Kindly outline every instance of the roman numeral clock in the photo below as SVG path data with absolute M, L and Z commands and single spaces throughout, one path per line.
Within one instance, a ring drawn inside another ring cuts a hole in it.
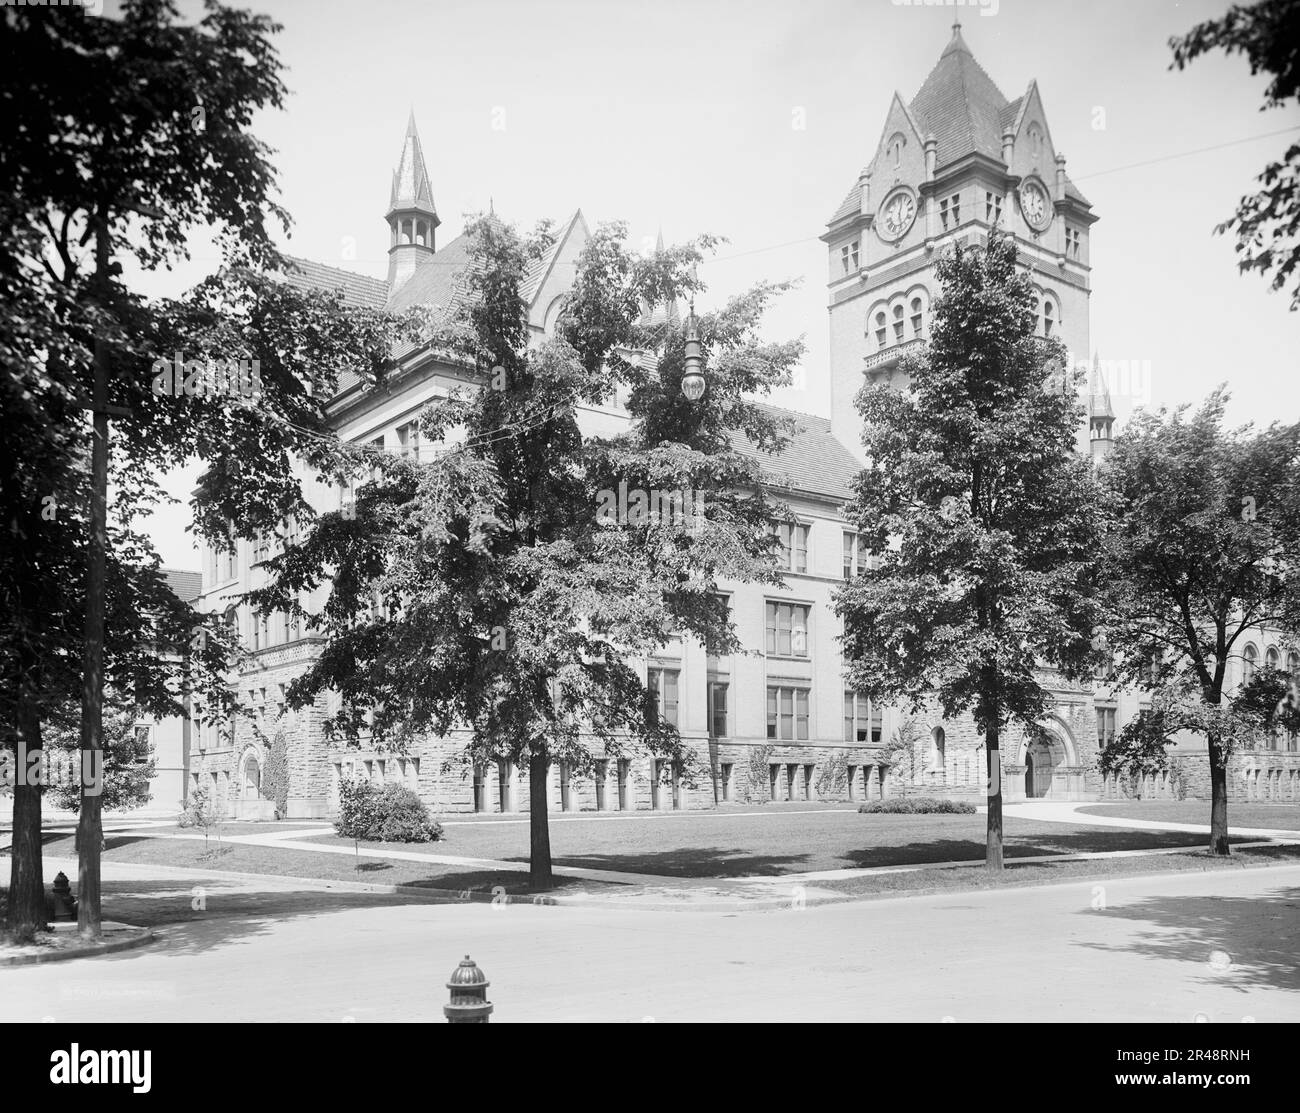
M 1025 220 L 1031 229 L 1040 234 L 1050 226 L 1053 214 L 1053 207 L 1046 188 L 1040 179 L 1031 176 L 1022 183 L 1019 190 L 1020 207 Z

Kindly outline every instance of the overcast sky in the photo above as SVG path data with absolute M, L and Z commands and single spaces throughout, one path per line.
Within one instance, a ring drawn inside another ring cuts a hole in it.
M 1003 0 L 987 6 L 898 5 L 889 0 L 369 0 L 263 0 L 251 6 L 284 24 L 277 39 L 290 91 L 288 111 L 259 118 L 255 130 L 277 151 L 281 196 L 296 222 L 285 246 L 294 254 L 384 277 L 388 237 L 383 216 L 409 110 L 415 110 L 446 243 L 492 197 L 498 215 L 525 225 L 582 209 L 590 224 L 624 218 L 636 246 L 662 229 L 670 243 L 707 230 L 731 240 L 701 272 L 711 305 L 761 279 L 803 279 L 769 317 L 772 337 L 807 336 L 803 386 L 774 400 L 823 416 L 829 407 L 824 225 L 874 151 L 893 91 L 910 101 L 941 54 L 958 13 L 970 50 L 1010 100 L 1037 77 L 1056 148 L 1101 221 L 1092 229 L 1092 338 L 1103 359 L 1150 361 L 1150 404 L 1197 403 L 1220 381 L 1230 383 L 1234 422 L 1300 419 L 1300 316 L 1257 275 L 1238 275 L 1231 241 L 1211 232 L 1300 128 L 1295 108 L 1260 112 L 1265 79 L 1251 77 L 1242 57 L 1209 56 L 1182 73 L 1169 70 L 1168 38 L 1229 7 L 1214 0 Z M 155 516 L 155 542 L 168 565 L 198 568 L 180 508 Z M 176 294 L 218 263 L 200 235 L 191 265 L 140 280 L 147 292 Z M 187 496 L 195 472 L 175 476 L 174 493 Z M 1135 400 L 1116 394 L 1121 419 Z

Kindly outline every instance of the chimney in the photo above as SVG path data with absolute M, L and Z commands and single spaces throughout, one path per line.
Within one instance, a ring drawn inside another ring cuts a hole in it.
M 1066 174 L 1065 168 L 1066 164 L 1066 157 L 1059 152 L 1056 157 L 1056 200 L 1060 200 L 1064 199 Z

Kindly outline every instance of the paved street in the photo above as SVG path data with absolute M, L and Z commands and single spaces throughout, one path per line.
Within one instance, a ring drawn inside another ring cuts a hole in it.
M 1300 1021 L 1300 866 L 1221 873 L 1186 873 L 1019 889 L 868 901 L 767 912 L 692 909 L 674 913 L 607 908 L 424 904 L 412 899 L 333 892 L 293 882 L 253 881 L 265 908 L 222 914 L 223 894 L 213 893 L 205 916 L 166 928 L 161 943 L 116 956 L 0 971 L 0 1021 L 193 1020 L 440 1021 L 447 975 L 467 951 L 491 978 L 496 1021 L 907 1020 L 911 1021 L 1068 1020 L 1193 1021 L 1199 1013 L 1218 1023 Z

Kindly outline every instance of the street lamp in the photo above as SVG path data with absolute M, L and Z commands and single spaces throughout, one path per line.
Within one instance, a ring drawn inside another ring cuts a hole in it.
M 696 317 L 692 299 L 686 324 L 684 361 L 685 369 L 681 384 L 684 395 L 692 402 L 698 401 L 704 394 L 706 387 L 705 378 L 702 369 L 702 360 L 698 318 Z

